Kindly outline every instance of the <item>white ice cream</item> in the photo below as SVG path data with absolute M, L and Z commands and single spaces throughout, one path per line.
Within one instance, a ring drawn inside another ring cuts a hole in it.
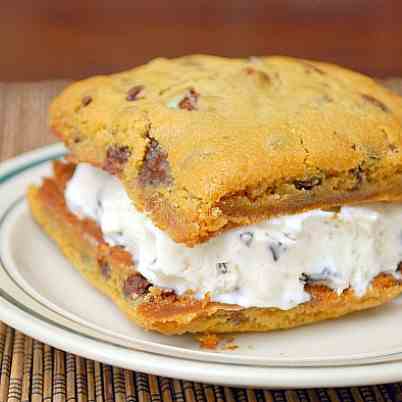
M 209 292 L 213 300 L 225 303 L 234 303 L 245 307 L 254 306 L 288 309 L 309 300 L 310 296 L 304 289 L 305 281 L 321 281 L 339 293 L 351 286 L 359 296 L 365 293 L 372 279 L 381 272 L 396 273 L 397 266 L 402 259 L 402 204 L 378 204 L 344 207 L 338 213 L 319 210 L 271 219 L 258 224 L 228 231 L 205 243 L 192 248 L 176 243 L 152 224 L 149 218 L 136 211 L 122 186 L 116 178 L 87 164 L 79 164 L 64 193 L 68 208 L 81 218 L 91 218 L 100 224 L 105 240 L 111 245 L 121 245 L 132 255 L 138 271 L 154 285 L 174 289 L 179 295 L 191 289 L 200 297 Z

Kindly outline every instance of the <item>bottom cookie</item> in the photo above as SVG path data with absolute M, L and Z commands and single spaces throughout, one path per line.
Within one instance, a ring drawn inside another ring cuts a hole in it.
M 100 228 L 91 220 L 81 220 L 67 209 L 64 198 L 64 187 L 74 171 L 74 165 L 59 162 L 54 162 L 54 177 L 45 179 L 40 187 L 31 187 L 28 192 L 28 200 L 34 218 L 44 230 L 57 244 L 62 252 L 77 270 L 94 286 L 111 299 L 125 313 L 129 320 L 146 329 L 166 334 L 244 332 L 286 329 L 337 317 L 357 311 L 379 306 L 402 293 L 402 285 L 391 275 L 380 274 L 373 281 L 371 286 L 362 297 L 357 297 L 350 288 L 339 295 L 325 286 L 318 284 L 307 284 L 306 289 L 312 296 L 310 301 L 288 310 L 282 310 L 275 308 L 243 308 L 239 306 L 213 302 L 206 298 L 199 300 L 190 294 L 178 296 L 171 291 L 154 287 L 136 271 L 131 255 L 119 247 L 111 247 L 103 240 Z

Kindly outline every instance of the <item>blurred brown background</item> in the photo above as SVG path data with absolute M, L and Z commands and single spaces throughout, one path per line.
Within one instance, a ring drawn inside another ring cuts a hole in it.
M 105 73 L 124 69 L 144 62 L 156 56 L 173 56 L 191 53 L 209 53 L 230 56 L 244 56 L 277 53 L 336 62 L 376 76 L 402 76 L 402 0 L 215 0 L 199 1 L 177 0 L 121 0 L 85 1 L 81 0 L 33 1 L 14 0 L 2 2 L 0 12 L 0 81 L 64 78 L 77 78 L 97 73 Z

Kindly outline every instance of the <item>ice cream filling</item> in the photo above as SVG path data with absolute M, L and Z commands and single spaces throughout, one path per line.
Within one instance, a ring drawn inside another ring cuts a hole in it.
M 66 187 L 65 198 L 69 210 L 81 218 L 91 218 L 99 224 L 106 242 L 110 245 L 124 247 L 132 256 L 136 268 L 152 285 L 172 289 L 179 295 L 191 290 L 199 299 L 207 294 L 215 301 L 249 307 L 253 306 L 289 309 L 309 300 L 311 296 L 305 289 L 306 282 L 320 282 L 339 293 L 350 287 L 360 296 L 364 294 L 374 277 L 383 272 L 399 277 L 398 266 L 402 258 L 402 206 L 398 204 L 368 204 L 342 207 L 336 211 L 315 210 L 298 214 L 273 218 L 257 224 L 230 230 L 204 243 L 191 248 L 173 241 L 162 231 L 156 227 L 146 215 L 137 211 L 120 182 L 113 176 L 88 164 L 79 164 Z

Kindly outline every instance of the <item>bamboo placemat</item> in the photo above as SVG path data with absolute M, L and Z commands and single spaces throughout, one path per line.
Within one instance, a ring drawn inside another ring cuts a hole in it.
M 402 401 L 402 383 L 373 386 L 331 389 L 295 390 L 269 390 L 241 389 L 202 384 L 154 376 L 110 366 L 55 349 L 20 333 L 0 322 L 0 402 L 34 401 L 107 402 L 113 401 L 124 402 L 266 402 L 367 401 Z M 47 108 L 49 101 L 66 83 L 61 81 L 0 84 L 0 160 L 6 159 L 28 150 L 51 143 L 55 141 L 49 132 L 46 125 Z M 402 89 L 402 80 L 393 80 L 388 83 L 398 91 Z

